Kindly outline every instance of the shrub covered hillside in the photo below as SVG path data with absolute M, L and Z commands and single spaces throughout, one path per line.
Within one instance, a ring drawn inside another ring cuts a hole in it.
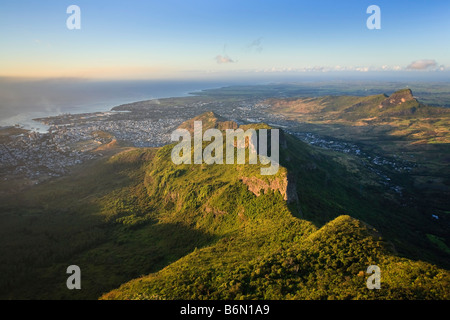
M 412 298 L 449 299 L 449 258 L 445 228 L 430 222 L 412 206 L 405 206 L 385 190 L 375 174 L 350 156 L 309 146 L 293 137 L 280 131 L 280 168 L 274 176 L 260 175 L 260 165 L 174 165 L 171 160 L 172 145 L 161 148 L 119 148 L 109 155 L 81 166 L 66 176 L 45 182 L 14 194 L 0 194 L 0 299 L 163 299 L 238 299 L 242 298 L 305 299 L 369 299 Z M 221 129 L 236 128 L 238 124 L 216 117 L 215 113 L 206 113 L 194 119 L 201 120 L 207 127 Z M 82 269 L 82 290 L 67 290 L 67 266 L 76 264 Z M 381 290 L 370 290 L 366 288 L 367 266 L 375 264 L 381 268 Z M 242 126 L 242 128 L 269 129 L 263 124 Z M 183 124 L 186 129 L 193 129 L 191 121 Z
M 317 230 L 305 232 L 302 224 L 286 225 L 286 230 L 273 229 L 286 232 L 290 237 L 276 237 L 266 238 L 268 234 L 263 232 L 255 236 L 259 228 L 244 231 L 236 236 L 224 238 L 215 245 L 194 252 L 156 273 L 129 282 L 103 296 L 102 299 L 449 299 L 450 276 L 448 272 L 426 263 L 395 257 L 373 230 L 359 221 L 348 216 L 341 216 Z M 377 264 L 381 270 L 381 288 L 370 290 L 366 287 L 367 266 Z
M 304 144 L 283 135 L 281 153 L 284 165 L 275 176 L 260 176 L 259 165 L 174 165 L 171 160 L 172 145 L 161 148 L 149 164 L 145 178 L 150 210 L 161 224 L 167 223 L 180 225 L 208 236 L 211 241 L 158 271 L 131 281 L 104 295 L 101 299 L 415 299 L 448 299 L 450 292 L 450 273 L 429 263 L 414 261 L 397 256 L 391 242 L 384 239 L 376 229 L 351 216 L 360 208 L 359 217 L 367 216 L 370 222 L 378 208 L 371 208 L 370 199 L 365 202 L 351 197 L 352 189 L 342 187 L 339 182 L 345 174 L 337 164 L 311 152 Z M 381 270 L 381 290 L 369 290 L 366 285 L 367 267 L 376 264 Z M 320 215 L 320 210 L 330 210 L 316 219 L 305 219 L 314 214 Z M 328 185 L 324 185 L 322 174 L 327 177 Z M 140 219 L 130 218 L 130 224 Z

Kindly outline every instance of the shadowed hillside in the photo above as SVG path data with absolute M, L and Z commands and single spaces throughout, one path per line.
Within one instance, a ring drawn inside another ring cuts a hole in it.
M 426 262 L 414 261 L 409 258 L 442 262 L 439 249 L 421 250 L 426 247 L 421 237 L 426 238 L 426 223 L 421 225 L 420 215 L 391 201 L 363 167 L 355 167 L 350 172 L 347 164 L 282 132 L 280 136 L 280 152 L 281 166 L 275 176 L 260 175 L 261 164 L 224 165 L 190 164 L 175 165 L 171 160 L 172 145 L 156 149 L 131 149 L 85 166 L 82 174 L 67 177 L 31 188 L 22 194 L 20 202 L 5 199 L 2 203 L 2 230 L 3 255 L 1 284 L 4 298 L 92 299 L 100 297 L 110 299 L 311 299 L 335 298 L 374 299 L 406 298 L 448 299 L 449 272 Z M 79 265 L 83 273 L 83 290 L 75 292 L 65 289 L 65 268 L 73 263 Z M 382 290 L 367 290 L 365 271 L 370 264 L 377 264 L 382 270 Z M 200 116 L 203 122 L 217 127 L 221 121 L 211 112 Z M 265 124 L 241 126 L 245 129 L 271 128 Z

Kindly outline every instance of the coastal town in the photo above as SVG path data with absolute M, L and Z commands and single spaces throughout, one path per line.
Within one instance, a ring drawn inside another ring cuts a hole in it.
M 391 179 L 378 167 L 388 167 L 396 172 L 411 171 L 412 165 L 401 160 L 389 159 L 367 154 L 356 144 L 327 138 L 310 132 L 301 132 L 296 129 L 298 123 L 286 119 L 281 115 L 275 115 L 266 111 L 270 107 L 262 101 L 255 99 L 243 99 L 232 102 L 197 97 L 181 99 L 165 99 L 164 103 L 158 100 L 143 101 L 117 106 L 110 111 L 79 114 L 66 114 L 34 120 L 47 126 L 48 130 L 44 132 L 22 130 L 15 134 L 10 134 L 0 144 L 0 179 L 5 180 L 24 177 L 36 184 L 50 178 L 64 175 L 75 165 L 103 156 L 103 147 L 114 142 L 123 146 L 138 147 L 159 147 L 170 143 L 170 135 L 181 123 L 202 113 L 211 110 L 239 124 L 246 123 L 265 123 L 282 129 L 308 144 L 322 148 L 349 154 L 365 160 L 384 184 L 389 184 Z M 400 189 L 394 185 L 390 188 Z
M 98 114 L 94 116 L 63 116 L 47 119 L 46 123 L 49 127 L 47 132 L 28 131 L 15 135 L 10 135 L 8 140 L 0 144 L 0 173 L 3 181 L 21 175 L 37 183 L 48 177 L 56 177 L 66 174 L 70 167 L 104 155 L 98 147 L 115 141 L 119 141 L 126 145 L 138 147 L 156 147 L 169 143 L 170 133 L 183 121 L 179 119 L 145 119 L 139 120 L 117 119 L 111 119 L 110 115 Z

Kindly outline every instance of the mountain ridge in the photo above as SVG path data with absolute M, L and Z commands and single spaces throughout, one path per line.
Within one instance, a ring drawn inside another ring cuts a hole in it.
M 305 195 L 298 197 L 298 202 L 289 204 L 286 198 L 285 187 L 273 182 L 280 178 L 285 179 L 309 161 L 319 162 L 320 156 L 312 156 L 308 147 L 286 135 L 287 148 L 282 148 L 282 163 L 298 169 L 293 171 L 282 167 L 276 177 L 259 176 L 256 169 L 241 165 L 173 165 L 170 160 L 171 145 L 160 148 L 146 174 L 146 185 L 150 198 L 155 197 L 161 199 L 153 210 L 161 212 L 160 222 L 179 223 L 217 237 L 216 241 L 187 255 L 157 272 L 131 281 L 103 295 L 101 299 L 319 299 L 327 298 L 348 299 L 383 299 L 420 298 L 431 299 L 448 297 L 449 273 L 430 264 L 399 258 L 393 250 L 393 244 L 381 237 L 378 231 L 357 219 L 344 214 L 338 214 L 319 227 L 304 219 L 302 209 L 311 212 L 305 205 Z M 365 285 L 365 269 L 371 264 L 378 264 L 382 270 L 390 270 L 383 274 L 385 291 L 369 291 Z M 422 270 L 429 270 L 430 276 L 420 278 L 423 284 L 410 291 L 408 279 L 395 279 L 404 266 L 413 274 L 421 274 Z M 320 163 L 308 174 L 316 175 L 324 164 Z M 255 177 L 262 180 L 254 186 L 249 181 L 256 181 Z M 304 175 L 301 183 L 296 180 L 296 187 L 306 182 Z M 303 193 L 301 188 L 295 193 Z M 428 292 L 431 287 L 436 291 Z
M 178 126 L 178 129 L 184 129 L 188 130 L 192 134 L 194 131 L 194 121 L 202 121 L 202 127 L 204 131 L 208 129 L 217 129 L 221 130 L 230 129 L 237 129 L 238 125 L 236 122 L 228 120 L 223 117 L 212 111 L 207 111 L 195 117 L 184 122 Z
M 389 196 L 375 174 L 350 156 L 320 149 L 305 143 L 280 128 L 280 168 L 275 176 L 260 176 L 260 165 L 220 165 L 194 164 L 175 165 L 171 160 L 172 144 L 159 148 L 120 148 L 121 152 L 98 160 L 97 164 L 80 168 L 80 174 L 71 175 L 31 188 L 18 196 L 20 200 L 6 199 L 1 203 L 2 211 L 4 253 L 0 283 L 2 297 L 28 297 L 76 299 L 109 298 L 264 299 L 397 299 L 411 298 L 442 299 L 448 297 L 448 270 L 444 254 L 430 241 L 440 241 L 441 232 L 428 228 L 429 224 L 415 207 L 404 207 Z M 65 287 L 67 265 L 76 263 L 83 269 L 83 290 L 69 293 Z M 369 291 L 365 286 L 367 263 L 376 263 L 382 269 L 382 292 Z M 267 124 L 242 124 L 239 129 L 271 129 Z M 206 113 L 199 117 L 216 126 L 218 114 Z M 29 260 L 39 262 L 37 270 L 27 268 Z M 439 244 L 445 248 L 445 239 Z M 148 275 L 148 282 L 141 275 Z

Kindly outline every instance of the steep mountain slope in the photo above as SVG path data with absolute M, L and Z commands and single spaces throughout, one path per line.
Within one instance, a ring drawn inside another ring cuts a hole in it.
M 450 193 L 450 171 L 448 166 L 450 150 L 450 108 L 425 105 L 413 95 L 409 88 L 394 92 L 389 96 L 382 94 L 366 96 L 327 96 L 311 98 L 270 99 L 266 101 L 267 110 L 288 123 L 293 131 L 299 132 L 311 142 L 322 144 L 325 148 L 329 147 L 333 148 L 333 143 L 342 144 L 353 144 L 361 155 L 360 159 L 369 165 L 374 164 L 373 170 L 382 169 L 387 181 L 393 182 L 399 192 L 391 197 L 403 203 L 404 207 L 414 212 L 409 219 L 402 208 L 389 209 L 390 204 L 385 202 L 380 189 L 374 191 L 375 195 L 380 196 L 380 200 L 373 202 L 376 206 L 382 202 L 386 209 L 381 211 L 380 216 L 388 217 L 383 211 L 391 211 L 390 219 L 397 219 L 399 213 L 403 215 L 402 222 L 410 227 L 426 225 L 430 226 L 429 233 L 417 230 L 411 233 L 410 242 L 420 238 L 423 243 L 430 242 L 425 238 L 426 233 L 430 234 L 429 239 L 434 239 L 431 224 L 435 224 L 435 230 L 442 226 L 439 236 L 449 245 L 450 220 L 448 220 L 448 200 Z M 350 167 L 349 173 L 359 170 L 360 166 Z M 368 174 L 360 175 L 361 181 L 367 181 Z M 384 164 L 379 161 L 380 157 L 388 160 Z M 433 216 L 439 217 L 439 221 L 432 221 Z M 422 219 L 417 215 L 418 211 L 422 213 Z M 414 236 L 416 232 L 423 234 Z M 384 165 L 390 162 L 394 165 Z M 388 225 L 387 219 L 383 224 Z
M 278 239 L 274 236 L 264 239 L 269 234 L 260 233 L 263 228 L 259 229 L 255 236 L 250 237 L 240 234 L 232 238 L 226 238 L 215 245 L 196 251 L 174 263 L 157 273 L 134 280 L 103 296 L 102 299 L 343 299 L 449 299 L 450 274 L 429 264 L 394 257 L 386 245 L 373 230 L 360 222 L 347 216 L 341 216 L 330 222 L 320 229 L 312 232 L 310 228 L 305 233 L 302 225 L 290 226 L 282 231 L 291 233 L 291 238 Z M 366 286 L 367 275 L 366 270 L 369 265 L 377 265 L 381 271 L 381 290 L 369 290 Z
M 144 298 L 272 298 L 276 299 L 307 298 L 448 298 L 448 271 L 424 262 L 415 262 L 404 257 L 435 262 L 447 269 L 448 254 L 432 245 L 426 234 L 441 236 L 412 208 L 406 208 L 392 200 L 371 172 L 353 160 L 309 146 L 287 134 L 280 132 L 280 168 L 275 176 L 260 175 L 261 165 L 175 165 L 171 160 L 172 145 L 161 148 L 132 148 L 80 168 L 74 174 L 30 188 L 14 198 L 1 198 L 0 207 L 2 254 L 0 258 L 0 297 L 7 299 L 95 299 L 104 294 L 103 298 L 113 299 Z M 382 273 L 382 290 L 370 291 L 365 287 L 365 271 L 370 264 L 379 265 Z M 82 273 L 82 290 L 66 290 L 66 267 L 73 264 L 80 266 Z M 216 128 L 227 121 L 210 112 L 197 117 Z M 268 129 L 266 124 L 240 126 L 242 128 Z M 382 240 L 379 233 L 364 223 L 368 223 L 384 235 Z M 225 127 L 237 127 L 234 123 L 228 122 Z
M 194 251 L 158 272 L 132 281 L 104 295 L 103 299 L 265 299 L 378 298 L 448 298 L 449 273 L 432 265 L 396 257 L 393 244 L 382 239 L 376 230 L 344 213 L 383 225 L 382 221 L 388 213 L 378 217 L 384 204 L 374 205 L 378 199 L 368 197 L 365 202 L 358 196 L 352 197 L 354 189 L 351 183 L 359 177 L 349 177 L 345 169 L 291 137 L 283 134 L 281 144 L 282 166 L 276 176 L 260 176 L 259 165 L 174 165 L 170 159 L 172 145 L 161 148 L 148 167 L 145 182 L 152 208 L 161 223 L 177 223 L 217 239 L 209 245 Z M 382 269 L 384 290 L 369 291 L 365 285 L 367 266 L 377 264 Z M 394 228 L 385 230 L 395 232 L 403 218 L 401 214 L 390 222 Z M 286 201 L 286 193 L 296 194 L 293 201 Z M 320 229 L 307 219 L 319 224 L 325 223 Z M 399 244 L 406 239 L 398 236 Z M 345 181 L 339 179 L 347 174 Z

